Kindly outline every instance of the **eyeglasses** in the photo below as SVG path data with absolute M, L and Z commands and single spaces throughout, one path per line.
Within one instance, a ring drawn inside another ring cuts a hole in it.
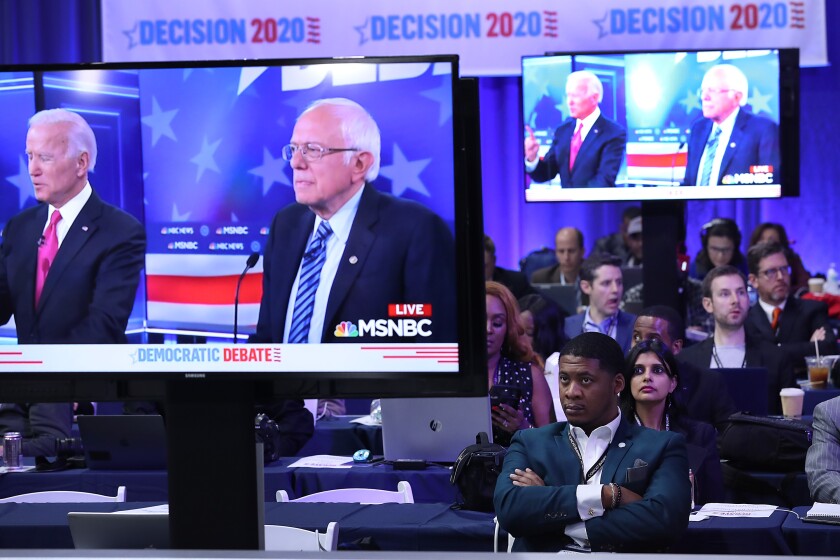
M 717 247 L 710 245 L 709 244 L 708 249 L 708 250 L 716 253 L 723 254 L 729 254 L 733 253 L 734 249 L 734 247 Z
M 791 271 L 790 266 L 786 266 L 782 267 L 778 267 L 764 270 L 759 272 L 760 275 L 767 280 L 773 280 L 779 276 L 785 277 L 789 276 Z
M 300 145 L 290 144 L 283 146 L 281 153 L 284 160 L 291 161 L 295 153 L 299 152 L 302 158 L 310 162 L 319 160 L 325 155 L 339 152 L 356 151 L 361 151 L 357 148 L 328 148 L 316 143 L 308 143 Z
M 728 92 L 733 91 L 732 89 L 714 88 L 707 87 L 705 88 L 699 88 L 696 92 L 699 97 L 703 97 L 707 94 L 711 95 L 715 95 Z

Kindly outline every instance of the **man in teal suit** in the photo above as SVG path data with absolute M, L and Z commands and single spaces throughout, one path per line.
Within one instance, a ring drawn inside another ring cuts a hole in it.
M 685 441 L 679 434 L 640 427 L 631 419 L 623 418 L 617 404 L 617 394 L 624 388 L 623 355 L 619 346 L 612 338 L 598 332 L 587 332 L 578 336 L 565 345 L 561 352 L 559 377 L 561 402 L 568 422 L 551 424 L 542 428 L 518 431 L 514 436 L 496 486 L 494 498 L 496 513 L 501 526 L 517 539 L 512 550 L 523 552 L 554 552 L 564 549 L 622 552 L 660 551 L 675 541 L 687 527 L 690 510 L 690 486 Z

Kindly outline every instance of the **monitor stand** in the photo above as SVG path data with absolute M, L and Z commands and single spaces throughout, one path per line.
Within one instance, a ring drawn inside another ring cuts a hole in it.
M 258 550 L 261 544 L 263 496 L 258 483 L 254 428 L 255 404 L 255 385 L 249 381 L 212 381 L 198 379 L 167 382 L 166 418 L 168 463 L 168 486 L 171 544 L 174 549 Z

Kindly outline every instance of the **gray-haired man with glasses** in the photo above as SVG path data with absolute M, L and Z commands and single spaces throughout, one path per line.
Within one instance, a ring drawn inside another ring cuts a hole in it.
M 298 118 L 289 143 L 282 150 L 282 156 L 291 164 L 296 203 L 284 208 L 274 218 L 264 254 L 263 292 L 257 329 L 250 342 L 319 343 L 324 342 L 405 341 L 430 342 L 456 342 L 455 307 L 455 256 L 453 235 L 443 220 L 424 206 L 379 192 L 370 184 L 379 174 L 381 136 L 376 122 L 362 106 L 348 99 L 335 98 L 315 101 Z M 412 325 L 399 323 L 400 330 L 389 314 L 391 304 L 423 304 L 425 316 L 413 319 Z
M 747 77 L 741 69 L 731 64 L 719 64 L 711 67 L 705 74 L 698 92 L 703 117 L 691 125 L 688 143 L 687 162 L 683 186 L 709 186 L 733 184 L 752 184 L 758 181 L 750 180 L 755 166 L 770 166 L 765 169 L 772 171 L 772 183 L 781 182 L 779 166 L 780 159 L 778 125 L 771 120 L 749 112 L 745 107 L 748 101 L 749 86 Z
M 759 301 L 750 309 L 745 327 L 749 336 L 776 344 L 787 353 L 795 368 L 805 368 L 804 357 L 814 354 L 814 342 L 818 342 L 821 355 L 837 354 L 838 348 L 835 334 L 828 323 L 828 311 L 825 303 L 797 298 L 790 295 L 791 280 L 789 263 L 784 246 L 775 242 L 757 244 L 750 248 L 747 254 L 750 284 L 757 290 Z

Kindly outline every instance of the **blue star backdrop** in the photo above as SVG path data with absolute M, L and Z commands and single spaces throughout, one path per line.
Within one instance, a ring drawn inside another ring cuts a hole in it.
M 64 107 L 81 112 L 96 131 L 101 159 L 90 181 L 103 198 L 132 212 L 147 224 L 149 252 L 210 253 L 219 227 L 248 226 L 248 237 L 227 252 L 246 254 L 261 250 L 266 229 L 277 210 L 294 202 L 291 167 L 281 157 L 281 147 L 289 142 L 297 115 L 314 100 L 328 97 L 347 97 L 365 106 L 379 125 L 382 139 L 381 170 L 375 188 L 425 205 L 437 213 L 454 229 L 453 71 L 449 63 L 332 64 L 301 67 L 237 67 L 75 71 L 43 74 L 47 107 Z M 0 73 L 0 227 L 23 208 L 35 204 L 24 155 L 27 119 L 36 111 L 32 72 Z M 198 249 L 180 249 L 172 244 L 173 239 L 196 241 Z M 163 234 L 165 227 L 192 228 L 193 234 Z

